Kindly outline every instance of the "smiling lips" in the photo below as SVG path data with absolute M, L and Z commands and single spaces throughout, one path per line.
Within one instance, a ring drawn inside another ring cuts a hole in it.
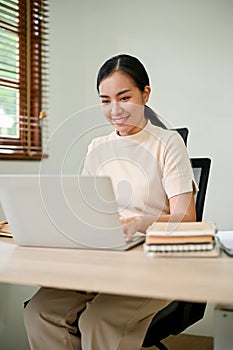
M 125 124 L 129 117 L 130 116 L 124 116 L 126 117 L 111 118 L 112 122 L 114 125 L 119 125 L 117 126 Z

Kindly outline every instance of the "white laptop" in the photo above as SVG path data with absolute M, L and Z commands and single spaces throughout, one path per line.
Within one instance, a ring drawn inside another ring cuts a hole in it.
M 70 248 L 91 249 L 126 250 L 143 242 L 145 237 L 141 234 L 135 234 L 131 241 L 125 243 L 125 237 L 120 224 L 118 211 L 110 177 L 100 177 L 65 175 L 0 175 L 0 201 L 6 217 L 9 223 L 14 240 L 16 244 L 25 246 L 44 247 Z

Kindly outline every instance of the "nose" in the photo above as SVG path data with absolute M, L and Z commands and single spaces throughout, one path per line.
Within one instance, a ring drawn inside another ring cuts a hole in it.
M 122 112 L 122 108 L 120 102 L 113 102 L 112 104 L 111 115 L 113 116 L 117 116 L 121 114 Z

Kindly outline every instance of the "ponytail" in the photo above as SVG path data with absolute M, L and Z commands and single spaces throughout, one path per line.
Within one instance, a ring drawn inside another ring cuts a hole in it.
M 144 114 L 146 119 L 151 121 L 152 124 L 162 128 L 164 129 L 168 129 L 167 128 L 164 123 L 160 120 L 159 115 L 154 112 L 151 108 L 146 105 L 144 107 Z

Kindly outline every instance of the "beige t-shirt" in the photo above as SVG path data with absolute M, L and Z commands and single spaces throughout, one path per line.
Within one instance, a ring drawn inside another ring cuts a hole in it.
M 108 135 L 94 139 L 89 146 L 87 156 L 84 164 L 83 175 L 106 175 L 111 177 L 115 194 L 117 199 L 119 212 L 121 217 L 127 217 L 137 215 L 164 215 L 169 214 L 169 203 L 168 199 L 176 195 L 193 191 L 194 178 L 192 169 L 185 145 L 179 134 L 175 131 L 166 130 L 153 125 L 149 121 L 144 129 L 138 133 L 130 136 L 119 136 L 115 131 Z

